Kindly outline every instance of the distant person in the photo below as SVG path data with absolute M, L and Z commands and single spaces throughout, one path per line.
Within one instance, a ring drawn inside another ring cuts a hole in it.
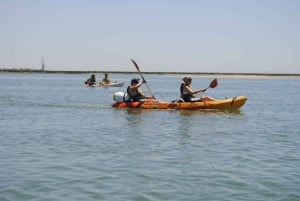
M 96 78 L 95 74 L 92 74 L 91 77 L 86 80 L 85 84 L 89 86 L 95 85 L 96 83 Z
M 128 86 L 127 91 L 127 92 L 129 96 L 131 101 L 140 101 L 146 98 L 143 91 L 140 88 L 145 81 L 141 81 L 140 83 L 138 78 L 135 78 L 131 80 L 131 84 Z
M 192 78 L 189 76 L 182 78 L 183 82 L 181 84 L 180 88 L 181 98 L 186 102 L 200 102 L 206 100 L 214 100 L 214 98 L 208 97 L 209 96 L 203 97 L 195 97 L 196 94 L 204 93 L 207 89 L 193 90 L 192 87 Z
M 100 83 L 100 84 L 105 85 L 106 84 L 110 84 L 111 82 L 112 81 L 108 78 L 108 74 L 106 73 L 105 72 L 105 76 Z

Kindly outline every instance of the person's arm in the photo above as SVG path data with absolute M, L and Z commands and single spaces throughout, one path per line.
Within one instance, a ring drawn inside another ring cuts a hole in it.
M 135 86 L 131 86 L 131 88 L 137 89 L 138 88 L 145 82 L 143 81 L 140 82 L 136 85 Z
M 195 94 L 202 93 L 206 91 L 206 89 L 202 89 L 193 91 L 189 86 L 185 86 L 185 88 L 189 93 L 194 95 Z
M 195 91 L 198 93 L 202 93 L 206 91 L 206 89 L 202 89 Z

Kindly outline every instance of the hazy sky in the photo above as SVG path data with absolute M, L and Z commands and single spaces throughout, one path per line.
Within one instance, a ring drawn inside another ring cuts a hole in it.
M 300 0 L 4 0 L 3 0 L 0 0 L 0 68 L 40 68 L 42 55 L 44 56 L 46 69 L 53 70 L 91 70 L 134 71 L 135 69 L 130 61 L 131 58 L 135 59 L 142 71 L 215 72 L 258 73 L 300 73 Z

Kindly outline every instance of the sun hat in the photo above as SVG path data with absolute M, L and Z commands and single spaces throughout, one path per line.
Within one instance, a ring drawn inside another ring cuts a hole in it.
M 191 76 L 186 76 L 182 78 L 183 82 L 185 82 L 192 79 Z

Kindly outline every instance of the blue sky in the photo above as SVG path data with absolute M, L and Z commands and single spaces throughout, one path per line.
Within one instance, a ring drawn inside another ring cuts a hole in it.
M 129 59 L 135 59 L 142 71 L 181 72 L 277 73 L 300 73 L 300 1 L 296 0 L 155 0 L 147 1 L 135 0 L 0 0 L 0 68 L 40 68 L 42 55 L 44 56 L 46 69 L 55 70 L 77 70 L 136 71 Z

